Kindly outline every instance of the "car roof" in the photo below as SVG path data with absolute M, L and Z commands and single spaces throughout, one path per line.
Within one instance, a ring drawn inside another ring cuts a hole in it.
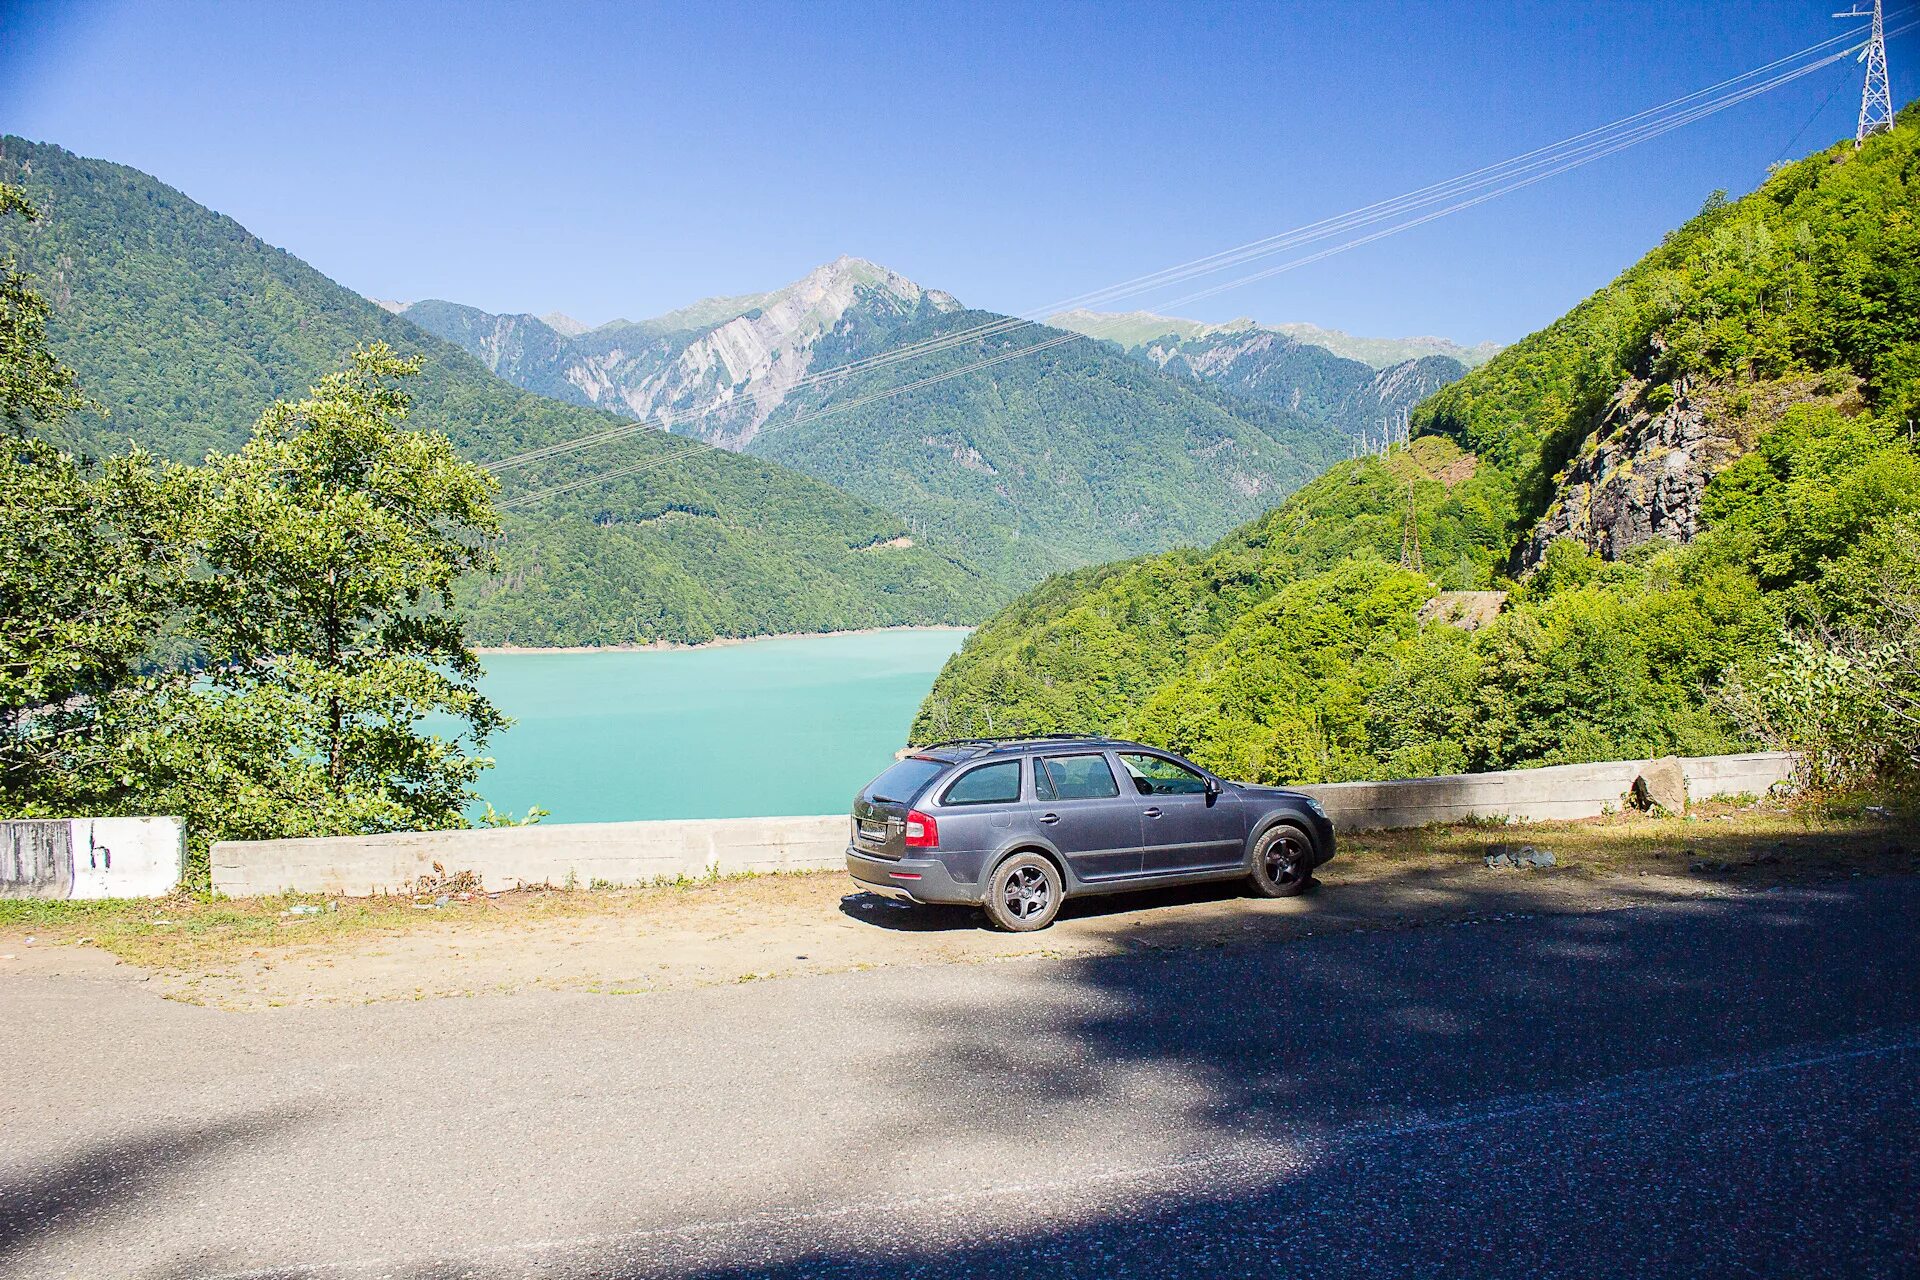
M 1051 734 L 1014 737 L 956 739 L 913 748 L 909 755 L 952 763 L 961 763 L 997 755 L 1014 756 L 1066 748 L 1125 749 L 1156 750 L 1135 742 L 1092 735 L 1072 734 Z

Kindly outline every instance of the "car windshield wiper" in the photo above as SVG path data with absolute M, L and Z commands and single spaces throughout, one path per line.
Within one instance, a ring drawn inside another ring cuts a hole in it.
M 871 797 L 872 802 L 883 803 L 902 803 L 898 799 L 877 794 Z

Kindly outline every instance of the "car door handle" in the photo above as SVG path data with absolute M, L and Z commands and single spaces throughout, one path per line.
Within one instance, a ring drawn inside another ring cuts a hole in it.
M 1144 810 L 1144 816 L 1151 818 L 1159 818 L 1162 814 L 1162 810 L 1157 807 L 1150 807 Z
M 1059 818 L 1057 814 L 1053 813 L 1046 813 L 1041 816 L 1040 821 L 1044 824 L 1052 825 L 1058 822 Z

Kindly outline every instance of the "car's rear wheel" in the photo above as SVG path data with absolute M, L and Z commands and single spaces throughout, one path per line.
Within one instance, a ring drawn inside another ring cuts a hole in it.
M 1255 846 L 1250 881 L 1253 891 L 1260 896 L 1276 898 L 1299 895 L 1311 884 L 1312 844 L 1303 829 L 1283 821 L 1262 834 Z
M 1059 872 L 1049 860 L 1037 854 L 1021 853 L 1009 858 L 998 866 L 992 875 L 983 907 L 989 923 L 1002 930 L 1016 932 L 1034 931 L 1047 927 L 1056 917 L 1063 898 L 1063 883 Z

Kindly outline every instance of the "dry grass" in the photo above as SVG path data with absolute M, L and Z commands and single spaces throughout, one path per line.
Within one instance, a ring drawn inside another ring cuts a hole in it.
M 750 932 L 754 921 L 813 914 L 844 885 L 841 872 L 683 882 L 642 888 L 547 889 L 447 896 L 442 906 L 429 897 L 346 898 L 299 895 L 230 900 L 182 895 L 158 901 L 65 902 L 0 901 L 0 955 L 28 946 L 86 944 L 140 967 L 177 973 L 205 973 L 236 962 L 272 962 L 276 955 L 350 950 L 362 943 L 397 937 L 455 942 L 470 935 L 524 934 L 550 938 L 574 923 L 615 920 L 649 932 L 672 931 L 687 915 L 723 915 Z M 1549 849 L 1557 861 L 1553 870 L 1486 872 L 1489 877 L 1676 875 L 1746 887 L 1811 878 L 1920 873 L 1920 843 L 1910 819 L 1854 802 L 1795 805 L 1702 804 L 1684 818 L 1626 814 L 1577 822 L 1499 826 L 1458 826 L 1360 834 L 1343 839 L 1338 871 L 1343 881 L 1386 882 L 1418 872 L 1474 869 L 1495 845 Z
M 1795 804 L 1704 802 L 1683 817 L 1653 816 L 1632 812 L 1573 822 L 1514 825 L 1466 825 L 1358 834 L 1343 841 L 1343 854 L 1376 865 L 1382 873 L 1415 862 L 1425 866 L 1482 858 L 1496 846 L 1532 846 L 1554 852 L 1558 868 L 1601 874 L 1693 874 L 1730 882 L 1774 882 L 1855 874 L 1905 874 L 1920 870 L 1920 842 L 1908 817 L 1854 798 Z

